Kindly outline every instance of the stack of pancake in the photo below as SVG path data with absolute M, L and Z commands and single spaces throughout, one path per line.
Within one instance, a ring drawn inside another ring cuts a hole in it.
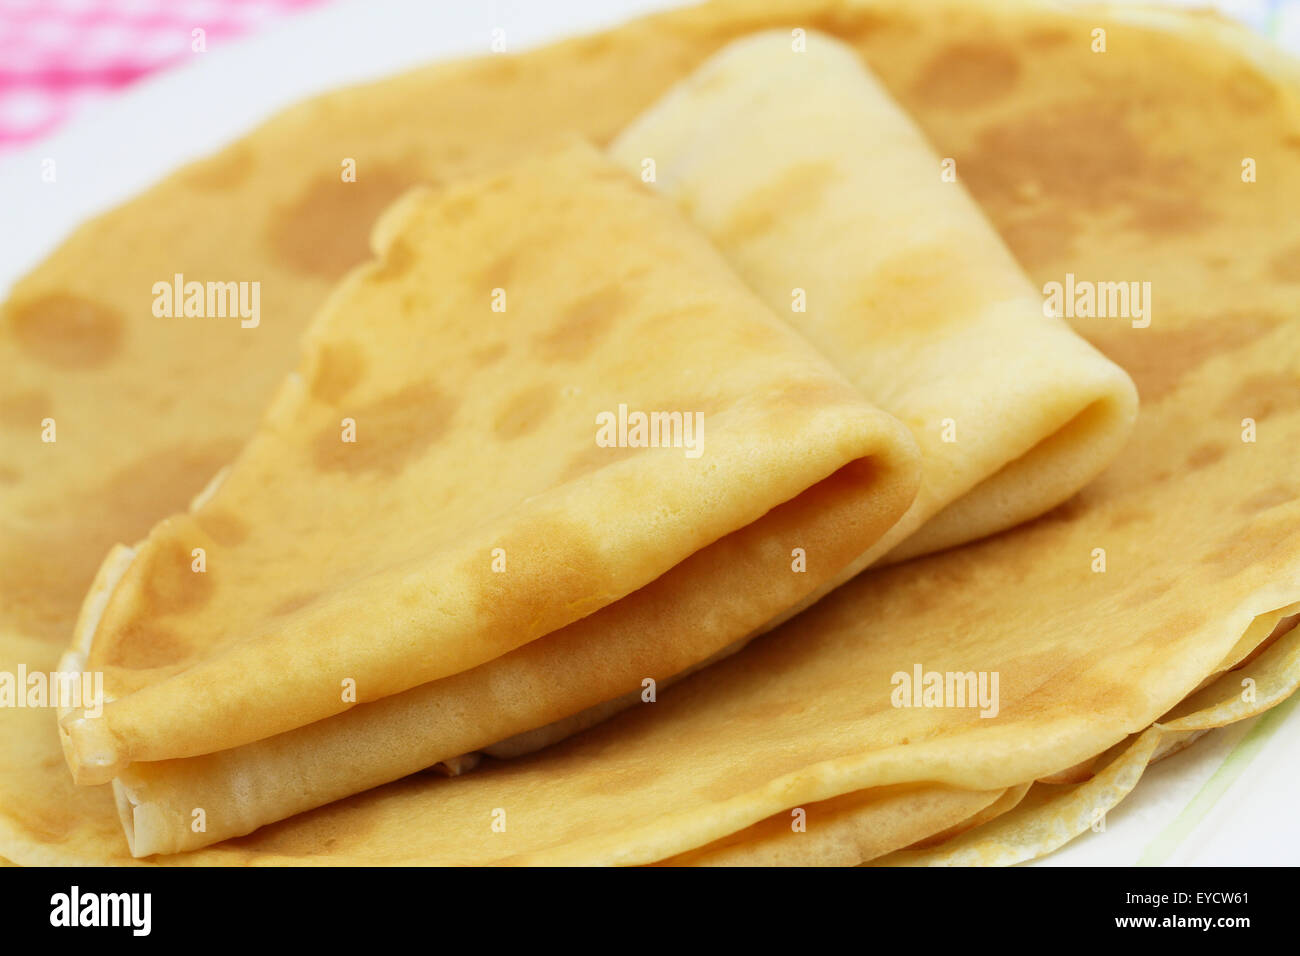
M 1291 467 L 1300 430 L 1300 219 L 1300 71 L 1245 32 L 1206 15 L 939 2 L 717 4 L 666 14 L 534 51 L 437 66 L 306 102 L 84 226 L 10 292 L 0 323 L 0 670 L 86 675 L 103 698 L 0 709 L 0 855 L 17 864 L 1010 863 L 1047 853 L 1091 827 L 1135 786 L 1148 762 L 1285 699 L 1300 680 L 1300 479 Z M 260 321 L 155 313 L 150 289 L 178 274 L 201 283 L 258 282 Z M 1053 310 L 1051 284 L 1097 292 Z

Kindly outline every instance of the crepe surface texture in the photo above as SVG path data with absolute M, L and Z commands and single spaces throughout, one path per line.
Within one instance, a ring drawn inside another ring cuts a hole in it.
M 817 834 L 819 805 L 834 812 L 833 862 L 856 862 L 949 830 L 1012 799 L 1030 781 L 1082 765 L 1155 723 L 1219 669 L 1238 663 L 1298 601 L 1297 488 L 1289 472 L 1300 424 L 1295 396 L 1300 347 L 1294 303 L 1300 226 L 1278 214 L 1300 191 L 1300 132 L 1294 76 L 1233 29 L 1189 14 L 1134 18 L 1102 8 L 1079 12 L 940 4 L 720 6 L 675 13 L 514 58 L 434 68 L 299 107 L 209 161 L 85 227 L 13 292 L 3 346 L 16 357 L 5 409 L 55 408 L 84 435 L 121 435 L 140 408 L 169 408 L 141 448 L 160 450 L 157 464 L 132 472 L 135 511 L 103 507 L 111 491 L 85 482 L 130 466 L 121 442 L 87 438 L 61 467 L 5 485 L 4 664 L 52 667 L 101 555 L 194 495 L 233 447 L 203 463 L 164 444 L 192 447 L 181 422 L 236 444 L 292 358 L 291 340 L 333 276 L 365 254 L 340 238 L 337 247 L 292 243 L 295 201 L 329 219 L 331 236 L 359 238 L 382 200 L 313 204 L 344 141 L 396 180 L 451 179 L 568 128 L 605 142 L 727 42 L 762 29 L 819 28 L 854 46 L 967 187 L 1036 286 L 1065 277 L 1150 280 L 1156 293 L 1150 326 L 1135 329 L 1127 319 L 1073 317 L 1072 326 L 1135 379 L 1143 403 L 1132 439 L 1114 465 L 1065 506 L 1009 534 L 864 575 L 778 630 L 671 688 L 659 698 L 546 751 L 454 778 L 418 775 L 165 863 L 657 862 L 692 853 L 739 860 L 747 843 L 771 859 L 799 859 L 799 838 Z M 109 789 L 71 784 L 49 711 L 14 709 L 0 713 L 0 853 L 18 863 L 129 861 Z M 212 343 L 249 362 L 249 389 L 236 395 L 185 346 L 203 336 L 180 325 L 145 343 L 104 318 L 131 308 L 133 289 L 172 272 L 178 254 L 219 274 L 247 275 L 260 255 L 280 281 L 259 345 Z M 927 670 L 1000 674 L 997 717 L 969 708 L 893 707 L 891 678 L 920 664 Z M 25 324 L 36 303 L 75 330 L 77 347 L 45 345 Z M 763 823 L 809 807 L 807 831 L 765 846 Z M 896 813 L 874 798 L 934 787 L 979 795 L 924 799 Z M 99 263 L 86 253 L 113 238 L 137 252 L 132 265 Z M 220 243 L 182 228 L 182 220 L 211 209 Z M 142 386 L 131 393 L 111 388 L 110 369 L 130 367 Z M 1246 184 L 1239 174 L 1247 154 L 1272 174 Z M 1109 31 L 1110 53 L 1092 54 L 1088 40 L 1099 23 Z M 98 365 L 93 356 L 129 342 L 140 349 Z M 53 573 L 42 588 L 39 568 L 83 569 L 75 582 Z M 860 811 L 878 822 L 865 839 L 853 820 Z M 45 508 L 60 520 L 16 522 Z M 1018 806 L 987 824 L 1015 823 Z M 414 122 L 432 109 L 445 123 Z
M 700 224 L 746 280 L 865 393 L 911 427 L 924 453 L 922 489 L 907 516 L 851 568 L 855 572 L 886 553 L 895 561 L 978 538 L 1035 516 L 1069 497 L 1109 463 L 1126 440 L 1136 413 L 1136 393 L 1128 377 L 1056 318 L 1044 317 L 1043 300 L 959 182 L 945 180 L 941 159 L 849 47 L 823 34 L 772 31 L 739 41 L 715 56 L 631 125 L 610 148 L 633 171 L 652 167 L 656 184 Z
M 597 612 L 606 632 L 629 631 L 639 668 L 619 692 L 681 656 L 691 665 L 714 653 L 713 633 L 741 637 L 819 584 L 894 523 L 915 494 L 915 451 L 904 427 L 863 400 L 803 341 L 776 320 L 672 209 L 586 145 L 560 148 L 479 181 L 403 199 L 376 228 L 377 261 L 346 278 L 308 334 L 306 356 L 237 460 L 189 512 L 164 520 L 134 552 L 113 553 L 87 606 L 82 646 L 64 669 L 105 673 L 103 714 L 68 713 L 62 721 L 70 764 L 83 781 L 96 784 L 138 762 L 197 756 L 272 737 L 443 677 L 461 674 Z M 355 782 L 357 756 L 337 747 L 333 762 L 317 746 L 296 749 L 297 763 L 321 768 L 329 794 L 314 794 L 293 768 L 271 765 L 228 776 L 224 794 L 205 793 L 206 840 L 246 832 L 262 801 L 292 792 L 296 811 L 381 783 L 506 736 L 498 732 L 428 755 L 411 742 L 413 762 Z M 697 417 L 690 447 L 606 448 L 595 441 L 602 413 L 622 407 Z M 499 667 L 474 683 L 480 707 L 517 707 Z M 675 642 L 661 643 L 645 619 L 672 618 L 684 602 L 703 607 Z M 457 717 L 445 696 L 408 735 L 454 734 Z M 180 848 L 154 838 L 156 804 L 127 828 L 143 852 Z M 390 718 L 413 705 L 404 697 L 381 712 Z M 374 744 L 399 751 L 390 727 Z M 790 558 L 798 550 L 814 560 L 811 573 Z M 506 311 L 494 312 L 495 290 L 508 293 Z M 573 642 L 601 638 L 590 625 Z M 176 828 L 189 835 L 188 806 Z
M 672 594 L 637 596 L 645 612 L 632 628 L 622 610 L 594 614 L 559 633 L 457 678 L 434 682 L 373 706 L 228 751 L 124 769 L 116 775 L 119 800 L 136 852 L 185 848 L 269 823 L 476 749 L 501 757 L 531 752 L 640 703 L 643 676 L 669 677 L 734 647 L 765 624 L 812 602 L 905 539 L 945 506 L 959 509 L 969 497 L 986 504 L 946 520 L 950 539 L 979 537 L 1059 502 L 1111 459 L 1131 427 L 1137 400 L 1129 378 L 1057 319 L 1044 319 L 1039 297 L 961 187 L 938 181 L 938 163 L 921 136 L 848 49 L 819 34 L 806 54 L 793 55 L 787 36 L 765 33 L 722 52 L 621 137 L 612 150 L 636 169 L 643 151 L 656 155 L 664 181 L 677 185 L 686 166 L 697 176 L 695 192 L 716 196 L 740 184 L 740 192 L 783 197 L 794 172 L 814 168 L 835 193 L 769 209 L 753 198 L 726 219 L 760 220 L 783 234 L 767 239 L 765 258 L 755 263 L 714 234 L 722 249 L 755 278 L 773 277 L 769 305 L 790 311 L 780 280 L 803 281 L 814 302 L 830 300 L 810 313 L 792 312 L 789 322 L 869 396 L 909 424 L 928 457 L 922 473 L 924 499 L 880 536 L 883 507 L 868 525 L 879 537 L 836 574 L 803 593 L 764 587 L 748 618 L 719 617 L 719 594 L 703 590 L 694 572 Z M 702 88 L 719 97 L 715 113 L 746 118 L 735 130 L 693 102 L 689 91 Z M 705 170 L 660 143 L 695 144 L 711 161 Z M 802 130 L 799 156 L 786 156 L 771 146 L 795 128 Z M 201 837 L 188 828 L 190 808 L 207 807 L 210 825 Z M 734 176 L 735 158 L 753 156 L 751 180 Z M 928 284 L 950 288 L 937 303 L 919 292 Z M 975 433 L 961 442 L 945 432 L 958 422 Z M 825 520 L 832 517 L 824 491 L 814 506 Z M 903 237 L 899 230 L 914 219 L 924 226 Z M 774 577 L 790 579 L 785 563 L 776 564 Z M 499 687 L 519 688 L 507 704 Z M 145 837 L 161 828 L 175 839 Z M 667 646 L 648 657 L 645 646 Z

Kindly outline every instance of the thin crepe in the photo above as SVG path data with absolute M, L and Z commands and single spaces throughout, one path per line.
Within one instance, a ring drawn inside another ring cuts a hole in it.
M 207 754 L 270 737 L 481 665 L 582 619 L 576 650 L 607 633 L 634 642 L 636 675 L 661 675 L 664 657 L 696 663 L 716 651 L 713 634 L 744 635 L 819 585 L 892 525 L 915 493 L 916 454 L 904 427 L 860 398 L 818 355 L 766 310 L 671 208 L 581 143 L 436 194 L 412 193 L 387 214 L 375 234 L 378 261 L 347 278 L 309 333 L 306 354 L 245 451 L 187 513 L 165 519 L 137 549 L 114 551 L 92 593 L 68 670 L 103 672 L 107 699 L 101 715 L 74 710 L 60 722 L 78 779 L 97 784 L 136 762 Z M 601 416 L 621 408 L 679 416 L 698 417 L 692 447 L 603 447 L 596 442 Z M 248 824 L 250 807 L 204 804 L 216 834 Z M 499 667 L 478 694 L 508 710 L 514 698 Z M 309 747 L 297 758 L 326 765 L 334 788 L 354 760 L 327 760 Z M 680 627 L 683 603 L 700 609 L 693 628 Z M 506 312 L 493 311 L 494 288 L 508 292 Z M 656 619 L 679 625 L 656 643 Z
M 776 309 L 789 310 L 785 286 L 798 281 L 813 305 L 787 318 L 862 390 L 908 424 L 925 450 L 921 501 L 846 567 L 805 592 L 763 589 L 772 622 L 810 603 L 897 545 L 927 549 L 989 533 L 1060 502 L 1106 464 L 1126 438 L 1137 407 L 1131 380 L 1057 319 L 1043 318 L 1040 298 L 961 186 L 939 181 L 938 163 L 918 131 L 847 49 L 824 35 L 810 36 L 807 53 L 793 54 L 788 37 L 766 33 L 724 50 L 619 139 L 611 151 L 636 169 L 643 155 L 654 154 L 664 186 L 699 219 L 765 223 L 757 256 L 727 228 L 710 234 Z M 598 614 L 484 666 L 294 731 L 221 752 L 117 768 L 115 785 L 126 831 L 137 854 L 179 850 L 241 833 L 471 751 L 519 757 L 639 703 L 643 677 L 668 678 L 733 651 L 764 622 L 732 615 L 718 622 L 718 594 L 699 588 L 691 571 L 672 594 L 637 596 L 643 614 Z M 197 835 L 189 825 L 192 807 L 207 808 L 209 828 Z M 816 195 L 786 193 L 808 188 L 808 168 L 817 169 Z M 726 212 L 701 209 L 701 195 Z
M 741 33 L 772 26 L 818 26 L 854 43 L 944 155 L 957 156 L 961 176 L 1037 283 L 1061 279 L 1067 267 L 1084 277 L 1151 277 L 1163 291 L 1152 329 L 1128 331 L 1109 320 L 1075 320 L 1077 326 L 1136 377 L 1145 402 L 1135 441 L 1117 465 L 1073 505 L 1019 532 L 885 572 L 854 596 L 865 649 L 938 627 L 988 667 L 1008 648 L 1044 629 L 1046 651 L 1021 671 L 1042 690 L 1031 705 L 1067 716 L 1096 710 L 1111 727 L 1057 753 L 1043 714 L 1010 739 L 1011 753 L 1058 771 L 1099 753 L 1101 741 L 1194 687 L 1214 665 L 1214 651 L 1239 642 L 1255 616 L 1276 615 L 1292 591 L 1297 490 L 1285 472 L 1300 426 L 1289 406 L 1295 381 L 1294 263 L 1300 232 L 1277 213 L 1297 191 L 1300 135 L 1293 81 L 1245 35 L 1216 21 L 1183 14 L 1142 18 L 1098 8 L 1075 14 L 999 5 L 872 6 L 850 11 L 821 4 L 765 14 L 720 7 L 671 15 L 512 60 L 431 71 L 330 99 L 331 130 L 372 131 L 379 145 L 430 132 L 398 118 L 440 108 L 469 89 L 455 134 L 500 142 L 482 123 L 486 106 L 522 105 L 511 134 L 525 140 L 530 124 L 579 125 L 605 137 L 723 42 Z M 506 834 L 490 835 L 491 811 L 506 804 L 535 808 L 535 823 L 511 813 L 512 843 L 556 860 L 555 848 L 595 826 L 605 844 L 566 858 L 661 858 L 673 850 L 635 845 L 628 818 L 684 852 L 805 801 L 809 792 L 850 792 L 855 782 L 824 746 L 788 756 L 828 715 L 808 702 L 856 693 L 861 685 L 848 678 L 787 699 L 785 713 L 756 705 L 720 745 L 721 759 L 738 777 L 718 784 L 687 819 L 651 818 L 693 788 L 657 776 L 689 747 L 684 737 L 664 737 L 640 752 L 651 764 L 615 766 L 609 757 L 638 736 L 643 708 L 545 755 L 551 790 L 507 786 L 536 757 L 447 781 L 418 776 L 173 862 L 479 862 L 511 856 Z M 38 711 L 4 713 L 4 853 L 19 862 L 125 859 L 109 793 L 69 785 L 52 731 L 41 741 Z M 680 692 L 749 667 L 761 678 L 782 635 L 680 685 Z M 313 107 L 239 145 L 255 157 L 270 139 L 286 150 L 313 127 Z M 170 210 L 156 195 L 136 205 L 141 236 Z M 1239 178 L 1242 143 L 1272 176 L 1246 186 Z M 1243 404 L 1257 411 L 1261 438 L 1238 447 Z M 856 727 L 842 725 L 833 738 L 842 750 L 872 749 Z M 39 643 L 10 637 L 10 660 L 40 661 Z M 270 175 L 259 163 L 236 164 L 249 194 Z M 1088 566 L 1100 538 L 1109 541 L 1110 571 L 1093 575 Z M 1154 675 L 1148 692 L 1112 658 L 1127 657 Z M 590 95 L 565 118 L 561 90 L 590 85 Z M 1091 53 L 1091 30 L 1108 29 L 1110 53 Z M 887 682 L 897 660 L 877 661 L 870 678 Z M 762 728 L 755 761 L 740 735 Z M 794 764 L 815 769 L 790 780 L 778 779 Z M 580 744 L 591 748 L 586 766 L 571 755 Z M 952 747 L 954 762 L 981 750 Z M 57 284 L 57 262 L 41 274 Z
M 857 861 L 890 865 L 1011 864 L 1043 856 L 1094 826 L 1133 790 L 1146 766 L 1191 744 L 1209 730 L 1267 712 L 1288 698 L 1300 684 L 1300 633 L 1296 633 L 1297 614 L 1289 613 L 1268 632 L 1267 623 L 1274 615 L 1256 621 L 1203 686 L 1145 731 L 1057 773 L 1007 789 L 991 803 L 955 825 L 945 826 L 960 807 L 983 803 L 979 792 L 932 785 L 904 789 L 910 800 L 900 801 L 898 787 L 885 787 L 851 793 L 804 808 L 804 830 L 791 830 L 787 814 L 777 814 L 743 831 L 664 862 L 670 866 L 714 862 L 730 865 L 757 865 L 776 858 L 807 866 L 843 853 L 841 833 L 869 835 L 856 841 Z M 919 831 L 932 833 L 922 840 L 911 839 Z M 1254 648 L 1241 660 L 1242 647 Z M 998 820 L 1015 810 L 1013 819 Z
M 933 846 L 913 847 L 882 857 L 877 865 L 1011 865 L 1048 854 L 1084 832 L 1103 829 L 1106 815 L 1132 791 L 1146 766 L 1181 749 L 1209 730 L 1264 713 L 1291 696 L 1300 684 L 1300 632 L 1291 620 L 1288 631 L 1256 658 L 1238 667 L 1184 701 L 1171 713 L 1142 733 L 1124 741 L 1098 759 L 1100 768 L 1084 781 L 1068 787 L 1034 784 L 1024 801 L 1008 809 L 1005 817 L 979 821 L 955 838 Z M 1243 686 L 1251 686 L 1252 694 L 1244 694 Z
M 1111 461 L 1128 436 L 1138 403 L 1130 378 L 1056 318 L 1044 316 L 1043 301 L 960 183 L 943 179 L 943 167 L 922 134 L 847 46 L 821 33 L 772 32 L 740 40 L 712 58 L 617 137 L 609 151 L 632 170 L 653 170 L 654 182 L 701 226 L 743 277 L 863 392 L 910 426 L 923 453 L 922 487 L 908 514 L 849 570 L 855 573 L 885 554 L 897 561 L 977 538 L 1036 516 L 1072 495 Z

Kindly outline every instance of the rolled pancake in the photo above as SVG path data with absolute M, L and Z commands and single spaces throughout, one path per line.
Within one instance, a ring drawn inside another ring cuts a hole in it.
M 916 453 L 904 427 L 860 398 L 812 349 L 765 309 L 665 201 L 644 190 L 590 147 L 576 143 L 458 187 L 407 197 L 386 216 L 375 235 L 379 259 L 346 279 L 309 332 L 305 357 L 230 470 L 185 513 L 165 519 L 134 552 L 119 548 L 106 564 L 66 670 L 103 672 L 106 701 L 99 715 L 70 711 L 61 722 L 70 762 L 80 782 L 101 783 L 133 763 L 210 753 L 273 736 L 475 667 L 603 610 L 602 627 L 585 627 L 577 643 L 673 614 L 682 602 L 707 614 L 677 644 L 644 646 L 638 674 L 657 675 L 661 653 L 697 662 L 712 653 L 713 621 L 741 636 L 822 582 L 896 521 L 916 490 Z M 598 425 L 617 408 L 678 415 L 677 445 L 602 447 Z M 508 687 L 478 684 L 484 695 L 512 706 Z M 682 447 L 681 416 L 701 418 Z M 494 312 L 495 289 L 507 291 L 508 312 Z M 791 558 L 801 548 L 815 568 Z
M 516 58 L 433 70 L 343 94 L 270 125 L 204 168 L 227 191 L 227 234 L 257 237 L 269 214 L 257 195 L 297 195 L 289 179 L 312 165 L 272 164 L 268 157 L 352 136 L 399 161 L 417 137 L 526 141 L 533 126 L 588 125 L 597 138 L 608 135 L 726 41 L 754 29 L 808 24 L 853 42 L 943 155 L 957 156 L 960 175 L 1037 283 L 1078 275 L 1161 278 L 1162 304 L 1151 329 L 1127 331 L 1108 320 L 1075 319 L 1073 323 L 1134 375 L 1148 407 L 1139 417 L 1137 437 L 1117 466 L 1075 504 L 1020 532 L 888 572 L 921 569 L 934 587 L 915 582 L 896 599 L 918 604 L 909 615 L 895 605 L 869 646 L 941 626 L 990 667 L 982 648 L 1013 644 L 1042 625 L 1055 636 L 1024 676 L 1043 678 L 1040 702 L 1136 718 L 1159 704 L 1126 706 L 1144 693 L 1127 674 L 1109 675 L 1129 695 L 1110 698 L 1089 661 L 1129 635 L 1151 653 L 1152 697 L 1172 698 L 1213 655 L 1187 655 L 1204 644 L 1234 644 L 1250 629 L 1252 609 L 1288 604 L 1276 581 L 1291 575 L 1297 490 L 1285 476 L 1300 424 L 1281 397 L 1291 395 L 1296 355 L 1293 262 L 1300 232 L 1277 214 L 1296 193 L 1300 135 L 1292 87 L 1257 43 L 1219 21 L 1186 14 L 1151 17 L 1095 8 L 1077 12 L 937 3 L 842 8 L 832 4 L 799 5 L 768 13 L 718 6 L 658 18 Z M 564 754 L 591 738 L 622 746 L 611 724 L 547 754 L 553 790 L 508 786 L 502 772 L 523 773 L 522 762 L 449 781 L 417 776 L 168 863 L 438 862 L 462 844 L 461 860 L 486 861 L 511 855 L 488 832 L 493 807 L 533 805 L 536 823 L 510 814 L 515 841 L 542 850 L 596 824 L 617 847 L 620 813 L 642 823 L 692 789 L 681 773 L 655 789 L 657 774 L 689 748 L 683 738 L 661 738 L 650 762 L 614 768 L 597 747 L 587 768 Z M 72 787 L 40 711 L 0 713 L 4 853 L 14 860 L 129 862 L 108 791 Z M 243 245 L 203 240 L 181 225 L 191 186 L 179 177 L 92 227 L 145 238 L 151 230 L 220 266 L 245 253 Z M 724 761 L 757 779 L 772 755 L 771 775 L 821 763 L 817 753 L 786 759 L 782 744 L 821 719 L 791 693 L 786 713 L 751 714 L 768 745 L 755 765 L 742 747 Z M 717 839 L 807 799 L 807 792 L 767 799 L 753 788 L 722 783 L 709 799 L 730 801 L 734 822 L 703 821 Z M 63 251 L 28 281 L 40 291 L 100 266 Z M 1234 450 L 1242 404 L 1261 410 L 1262 440 Z M 40 662 L 42 644 L 6 630 L 8 659 Z M 1246 187 L 1237 177 L 1244 142 L 1272 175 Z M 61 546 L 42 527 L 36 561 L 85 546 L 73 535 Z M 710 838 L 668 819 L 663 825 L 682 852 Z M 1083 574 L 1099 537 L 1109 541 L 1110 574 Z M 87 294 L 122 295 L 126 288 L 106 264 Z M 202 367 L 193 392 L 175 399 L 204 421 Z M 1113 42 L 1106 56 L 1092 54 L 1087 39 L 1100 23 Z M 81 508 L 73 481 L 50 486 L 67 508 Z M 1045 761 L 1044 775 L 1087 758 L 1072 751 Z M 114 539 L 92 522 L 94 564 Z M 400 120 L 431 114 L 456 118 L 442 127 Z M 514 103 L 520 113 L 509 131 L 494 126 Z M 771 663 L 747 652 L 734 660 L 761 671 Z M 6 589 L 9 610 L 21 592 L 45 601 L 47 591 Z M 877 662 L 873 676 L 887 681 L 893 660 Z M 581 104 L 561 94 L 574 86 L 590 92 Z M 467 785 L 481 789 L 463 802 L 447 802 Z M 590 793 L 604 785 L 616 793 L 602 805 Z M 663 858 L 669 850 L 600 856 Z M 1115 555 L 1124 555 L 1125 581 L 1113 572 Z M 544 829 L 580 819 L 566 834 Z M 1018 561 L 1008 542 L 1027 546 Z
M 622 133 L 609 151 L 632 171 L 653 169 L 655 184 L 685 210 L 759 294 L 867 395 L 910 426 L 924 456 L 921 490 L 905 518 L 848 569 L 845 579 L 884 555 L 895 561 L 977 538 L 1036 516 L 1069 497 L 1108 464 L 1128 437 L 1138 404 L 1129 376 L 1074 333 L 1062 318 L 1044 316 L 1043 300 L 960 182 L 944 180 L 941 158 L 849 47 L 821 33 L 770 32 L 737 41 L 704 64 Z M 796 308 L 791 292 L 805 297 Z

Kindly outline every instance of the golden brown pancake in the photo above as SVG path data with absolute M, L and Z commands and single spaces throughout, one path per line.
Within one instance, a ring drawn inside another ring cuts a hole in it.
M 942 159 L 849 47 L 821 33 L 769 31 L 736 42 L 717 54 L 630 125 L 611 146 L 611 153 L 633 171 L 652 162 L 657 185 L 700 225 L 746 280 L 865 394 L 910 426 L 923 454 L 922 488 L 906 517 L 849 570 L 856 572 L 883 555 L 896 561 L 981 537 L 1036 516 L 1069 497 L 1109 463 L 1127 438 L 1136 410 L 1136 393 L 1127 375 L 1072 332 L 1063 320 L 1044 316 L 1043 300 L 960 183 L 945 177 Z M 792 307 L 792 289 L 803 299 Z
M 758 588 L 766 602 L 748 600 L 738 615 L 722 599 L 753 589 L 753 581 L 731 571 L 719 587 L 705 588 L 739 560 L 733 549 L 694 557 L 638 594 L 512 653 L 365 707 L 244 744 L 116 768 L 118 802 L 136 854 L 195 847 L 297 813 L 476 749 L 497 757 L 515 757 L 545 747 L 643 701 L 642 680 L 652 674 L 662 690 L 686 674 L 737 651 L 765 622 L 787 618 L 875 560 L 982 536 L 1059 503 L 1108 462 L 1126 438 L 1137 408 L 1132 382 L 1059 320 L 1043 317 L 1040 298 L 961 186 L 938 179 L 939 159 L 848 48 L 819 33 L 795 54 L 786 36 L 760 34 L 726 48 L 630 127 L 611 150 L 635 171 L 653 154 L 665 189 L 698 221 L 771 306 L 866 394 L 910 426 L 924 452 L 922 494 L 905 517 L 879 533 L 892 511 L 878 507 L 871 546 L 809 590 Z M 810 536 L 809 513 L 828 524 L 860 503 L 822 487 L 780 510 L 799 509 L 799 535 Z M 749 241 L 727 239 L 733 221 L 763 224 Z M 784 300 L 795 282 L 812 303 L 803 311 Z M 209 819 L 201 835 L 190 828 L 191 808 L 204 807 Z M 802 134 L 785 153 L 772 147 L 794 127 Z M 784 195 L 816 169 L 815 183 Z M 470 756 L 454 763 L 456 771 L 476 765 Z M 760 573 L 786 579 L 783 566 Z
M 454 188 L 410 194 L 386 214 L 376 233 L 377 261 L 346 278 L 308 333 L 305 354 L 241 455 L 187 512 L 164 519 L 138 547 L 113 552 L 90 599 L 65 670 L 104 674 L 103 708 L 70 708 L 60 724 L 77 781 L 98 784 L 142 762 L 212 755 L 259 741 L 290 762 L 248 761 L 165 817 L 158 797 L 126 816 L 137 852 L 174 850 L 220 839 L 474 750 L 573 710 L 698 663 L 818 588 L 896 522 L 916 492 L 916 453 L 905 427 L 865 401 L 811 347 L 772 316 L 673 208 L 582 143 L 558 148 Z M 346 726 L 379 722 L 381 733 L 369 738 L 320 730 L 295 746 L 285 735 L 370 703 L 383 703 Z M 466 693 L 401 694 L 454 674 L 469 683 Z M 470 673 L 550 634 L 555 639 L 497 667 Z M 472 357 L 504 343 L 506 349 L 487 367 Z M 190 828 L 193 806 L 206 810 L 206 830 Z M 510 711 L 544 708 L 530 723 Z M 126 788 L 149 790 L 143 770 Z M 627 249 L 609 255 L 620 234 Z
M 328 98 L 329 126 L 318 123 L 320 105 L 292 110 L 213 162 L 232 164 L 223 241 L 187 240 L 218 271 L 246 253 L 233 236 L 259 237 L 273 213 L 265 198 L 306 196 L 313 164 L 270 163 L 272 155 L 328 155 L 331 143 L 371 143 L 373 166 L 435 155 L 443 173 L 486 162 L 563 127 L 605 140 L 730 39 L 764 28 L 815 27 L 852 44 L 958 174 L 1038 288 L 1071 275 L 1093 281 L 1151 281 L 1156 294 L 1150 327 L 1076 315 L 1070 323 L 1135 378 L 1143 404 L 1133 441 L 1112 467 L 1062 509 L 996 538 L 863 576 L 754 646 L 682 682 L 650 708 L 638 708 L 551 750 L 452 779 L 413 777 L 184 858 L 217 862 L 324 862 L 653 861 L 698 848 L 794 807 L 876 787 L 926 780 L 967 789 L 1008 788 L 1073 767 L 1143 730 L 1203 683 L 1256 626 L 1266 634 L 1295 602 L 1297 490 L 1286 475 L 1297 436 L 1294 260 L 1300 227 L 1278 214 L 1300 190 L 1300 132 L 1293 75 L 1241 32 L 1196 14 L 1139 18 L 1102 8 L 1073 11 L 941 4 L 793 5 L 776 10 L 725 5 L 667 15 L 516 58 L 436 68 Z M 121 860 L 125 851 L 107 792 L 72 786 L 34 710 L 2 714 L 5 855 L 17 861 Z M 143 533 L 153 513 L 125 533 L 90 522 L 81 581 L 57 596 L 29 586 L 5 597 L 6 650 L 12 660 L 45 661 L 34 621 L 66 627 L 105 547 Z M 891 675 L 914 666 L 1001 673 L 999 716 L 890 706 Z M 181 249 L 189 186 L 179 177 L 86 228 L 173 240 Z M 86 229 L 17 289 L 33 298 L 66 292 L 128 299 L 125 279 L 109 268 L 81 286 Z M 63 361 L 61 403 L 97 415 L 85 359 L 26 338 L 23 363 Z M 162 394 L 184 363 L 153 342 L 138 379 Z M 57 524 L 3 539 L 37 561 L 59 561 Z M 46 476 L 52 499 L 80 508 L 85 477 L 74 469 Z M 96 348 L 121 354 L 129 339 L 91 310 Z M 288 280 L 308 306 L 314 281 L 303 268 Z M 418 105 L 447 123 L 401 123 Z M 1092 30 L 1107 29 L 1108 52 L 1092 52 Z M 103 440 L 104 461 L 121 461 L 122 447 Z M 493 810 L 506 810 L 507 832 L 492 832 Z M 1269 175 L 1242 181 L 1244 158 Z M 200 399 L 175 397 L 203 421 Z M 257 416 L 251 394 L 241 429 Z M 591 90 L 580 105 L 563 91 Z M 24 508 L 39 500 L 25 483 Z M 44 379 L 18 382 L 39 393 Z

